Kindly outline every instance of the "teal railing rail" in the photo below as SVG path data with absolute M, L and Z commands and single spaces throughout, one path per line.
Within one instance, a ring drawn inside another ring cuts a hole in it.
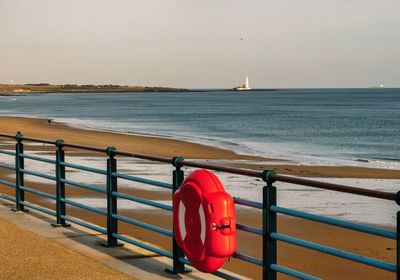
M 67 143 L 62 140 L 55 141 L 26 137 L 19 132 L 15 135 L 0 134 L 0 138 L 16 140 L 15 151 L 9 150 L 0 150 L 0 154 L 4 154 L 15 158 L 15 165 L 0 164 L 0 168 L 4 168 L 15 172 L 15 183 L 0 179 L 0 185 L 15 189 L 15 197 L 0 193 L 0 197 L 15 203 L 14 211 L 24 211 L 26 207 L 40 211 L 55 217 L 54 226 L 69 226 L 67 222 L 74 223 L 107 235 L 107 241 L 102 245 L 107 246 L 120 246 L 119 241 L 123 241 L 172 259 L 174 263 L 170 269 L 173 273 L 182 273 L 186 271 L 185 265 L 190 265 L 183 252 L 176 244 L 171 231 L 127 217 L 118 214 L 117 200 L 120 198 L 148 205 L 168 211 L 172 211 L 172 207 L 168 205 L 122 193 L 118 191 L 117 178 L 151 185 L 171 190 L 172 196 L 184 180 L 183 166 L 202 168 L 264 179 L 266 183 L 262 190 L 263 198 L 261 203 L 242 199 L 234 197 L 234 203 L 262 210 L 263 219 L 262 228 L 237 223 L 237 229 L 262 236 L 262 260 L 237 251 L 231 256 L 262 267 L 262 279 L 277 280 L 277 272 L 301 279 L 309 280 L 318 278 L 277 264 L 277 241 L 283 242 L 306 248 L 392 272 L 400 279 L 400 239 L 398 234 L 400 225 L 400 211 L 397 212 L 397 225 L 396 232 L 370 226 L 340 220 L 280 207 L 276 204 L 276 196 L 277 188 L 272 184 L 277 181 L 324 189 L 387 200 L 400 205 L 400 192 L 392 193 L 365 189 L 309 180 L 276 174 L 272 169 L 261 172 L 185 160 L 180 157 L 168 158 L 142 154 L 120 151 L 113 147 L 103 148 Z M 277 217 L 278 213 L 349 229 L 396 240 L 397 248 L 397 260 L 396 264 L 389 263 L 284 235 L 277 232 Z M 116 155 L 154 161 L 174 165 L 172 184 L 136 177 L 118 172 Z M 172 253 L 138 241 L 119 234 L 118 229 L 118 220 L 172 237 Z M 66 162 L 64 147 L 103 153 L 107 155 L 107 169 L 103 170 Z M 78 203 L 65 197 L 65 185 L 69 185 L 105 194 L 107 198 L 107 206 L 105 210 Z M 99 174 L 106 176 L 106 189 L 66 179 L 65 172 L 66 167 Z M 73 217 L 66 215 L 67 204 L 106 216 L 108 225 L 106 229 Z M 54 145 L 56 149 L 56 160 L 31 155 L 24 153 L 23 141 Z M 24 185 L 24 174 L 35 176 L 47 179 L 55 182 L 56 196 Z M 55 165 L 55 177 L 50 175 L 26 169 L 24 165 L 24 159 L 29 159 Z M 55 200 L 55 210 L 51 210 L 29 202 L 25 200 L 25 192 Z M 223 272 L 217 271 L 215 275 L 228 279 L 238 279 Z

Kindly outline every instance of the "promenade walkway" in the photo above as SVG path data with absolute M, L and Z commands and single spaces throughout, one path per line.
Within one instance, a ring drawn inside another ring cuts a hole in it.
M 196 271 L 183 275 L 176 275 L 165 272 L 164 269 L 171 266 L 172 260 L 155 254 L 126 243 L 123 247 L 107 248 L 100 245 L 107 238 L 103 235 L 75 224 L 71 227 L 65 228 L 57 228 L 50 226 L 55 218 L 30 209 L 29 213 L 18 213 L 10 211 L 14 204 L 0 198 L 0 279 L 102 279 L 124 280 L 137 279 L 222 279 L 210 274 L 206 274 Z

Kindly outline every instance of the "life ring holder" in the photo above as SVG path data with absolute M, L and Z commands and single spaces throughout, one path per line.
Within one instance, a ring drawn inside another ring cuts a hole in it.
M 204 272 L 213 272 L 222 266 L 226 260 L 236 249 L 236 221 L 234 203 L 232 197 L 227 193 L 219 180 L 214 174 L 207 170 L 202 169 L 192 172 L 184 181 L 180 189 L 175 192 L 173 202 L 174 232 L 176 242 L 183 250 L 190 263 L 196 268 Z

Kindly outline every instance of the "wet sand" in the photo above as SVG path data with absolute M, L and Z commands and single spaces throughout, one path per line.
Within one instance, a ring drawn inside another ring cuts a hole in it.
M 232 166 L 261 170 L 266 169 L 275 169 L 281 174 L 312 177 L 372 178 L 400 179 L 400 171 L 356 167 L 306 166 L 290 165 L 290 162 L 282 162 L 264 158 L 238 155 L 231 151 L 165 138 L 131 135 L 124 135 L 113 133 L 71 128 L 63 124 L 53 122 L 49 125 L 47 120 L 43 119 L 14 118 L 0 117 L 0 132 L 14 135 L 19 129 L 25 136 L 53 140 L 62 139 L 68 142 L 101 147 L 114 146 L 121 150 L 167 157 L 180 156 L 189 159 L 218 159 L 232 160 Z M 278 232 L 291 236 L 389 262 L 395 263 L 395 242 L 391 240 L 374 236 L 298 219 L 278 216 Z M 360 264 L 278 242 L 278 264 L 326 279 L 395 279 L 394 274 Z M 172 217 L 170 213 L 162 211 L 147 211 L 123 210 L 118 213 L 171 230 Z M 159 245 L 168 250 L 171 246 L 171 239 L 155 233 L 120 222 L 119 229 L 121 233 L 128 233 L 142 239 Z M 261 258 L 261 238 L 248 233 L 239 231 L 238 244 L 238 251 Z M 261 268 L 236 259 L 232 258 L 224 267 L 259 280 L 261 273 Z M 259 212 L 243 209 L 237 213 L 239 223 L 261 227 L 261 216 Z M 68 215 L 86 219 L 101 226 L 105 226 L 105 217 L 78 209 L 74 207 L 68 207 Z M 122 192 L 145 198 L 160 199 L 170 198 L 171 194 L 167 191 L 156 192 L 121 188 Z M 52 209 L 55 207 L 32 194 L 26 194 L 27 199 Z M 73 187 L 67 187 L 67 196 L 89 195 L 89 191 L 83 191 Z M 54 194 L 55 190 L 53 185 L 35 184 L 38 189 Z M 31 146 L 26 145 L 25 150 L 54 150 L 48 146 Z M 9 143 L 0 141 L 0 149 L 15 148 Z M 11 188 L 1 186 L 0 192 L 14 195 Z M 9 171 L 0 168 L 0 179 L 4 179 Z M 234 161 L 236 160 L 252 160 L 252 164 Z M 278 279 L 291 279 L 281 275 Z M 25 184 L 29 186 L 29 180 Z
M 182 156 L 186 159 L 218 159 L 233 160 L 227 165 L 257 170 L 274 169 L 280 174 L 309 177 L 365 178 L 388 179 L 400 179 L 400 170 L 392 170 L 373 168 L 365 168 L 350 166 L 306 166 L 291 164 L 291 162 L 278 159 L 249 156 L 236 154 L 235 152 L 214 147 L 167 138 L 139 135 L 131 135 L 92 130 L 73 128 L 64 124 L 53 121 L 49 124 L 47 119 L 12 117 L 0 117 L 0 133 L 14 135 L 19 131 L 26 136 L 36 138 L 51 140 L 63 139 L 66 142 L 88 145 L 104 148 L 109 146 L 113 146 L 120 150 L 137 153 L 166 157 Z M 24 147 L 28 150 L 54 150 L 52 147 L 35 145 Z M 0 142 L 1 148 L 10 148 L 14 149 L 14 145 L 7 144 L 1 145 L 1 141 L 6 138 L 0 138 Z M 251 163 L 235 162 L 234 160 L 241 160 L 254 161 Z

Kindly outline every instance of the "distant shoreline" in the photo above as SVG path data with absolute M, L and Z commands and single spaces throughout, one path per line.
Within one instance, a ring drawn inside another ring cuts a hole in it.
M 228 91 L 236 92 L 236 90 L 230 88 L 214 89 L 190 89 L 182 88 L 160 87 L 126 86 L 108 84 L 110 85 L 77 85 L 73 84 L 55 85 L 44 83 L 40 83 L 38 84 L 24 84 L 20 85 L 6 84 L 0 84 L 0 96 L 9 96 L 33 94 L 37 94 L 41 93 L 45 94 L 50 93 L 119 93 L 142 92 L 212 92 L 210 91 L 224 92 Z M 281 89 L 257 88 L 249 91 L 278 91 Z
M 53 85 L 45 83 L 40 83 L 38 84 L 28 84 L 18 85 L 4 84 L 0 84 L 0 95 L 24 95 L 28 94 L 49 93 L 90 93 L 113 92 L 186 92 L 190 90 L 181 88 L 157 87 L 129 86 L 113 85 L 112 84 L 106 85 L 79 85 L 71 84 L 57 85 Z
M 189 89 L 186 91 L 191 92 L 227 92 L 225 91 L 232 92 L 239 92 L 246 93 L 244 92 L 262 91 L 279 91 L 283 90 L 281 89 L 259 88 L 253 89 L 253 88 L 250 90 L 243 91 L 239 91 L 232 89 Z

